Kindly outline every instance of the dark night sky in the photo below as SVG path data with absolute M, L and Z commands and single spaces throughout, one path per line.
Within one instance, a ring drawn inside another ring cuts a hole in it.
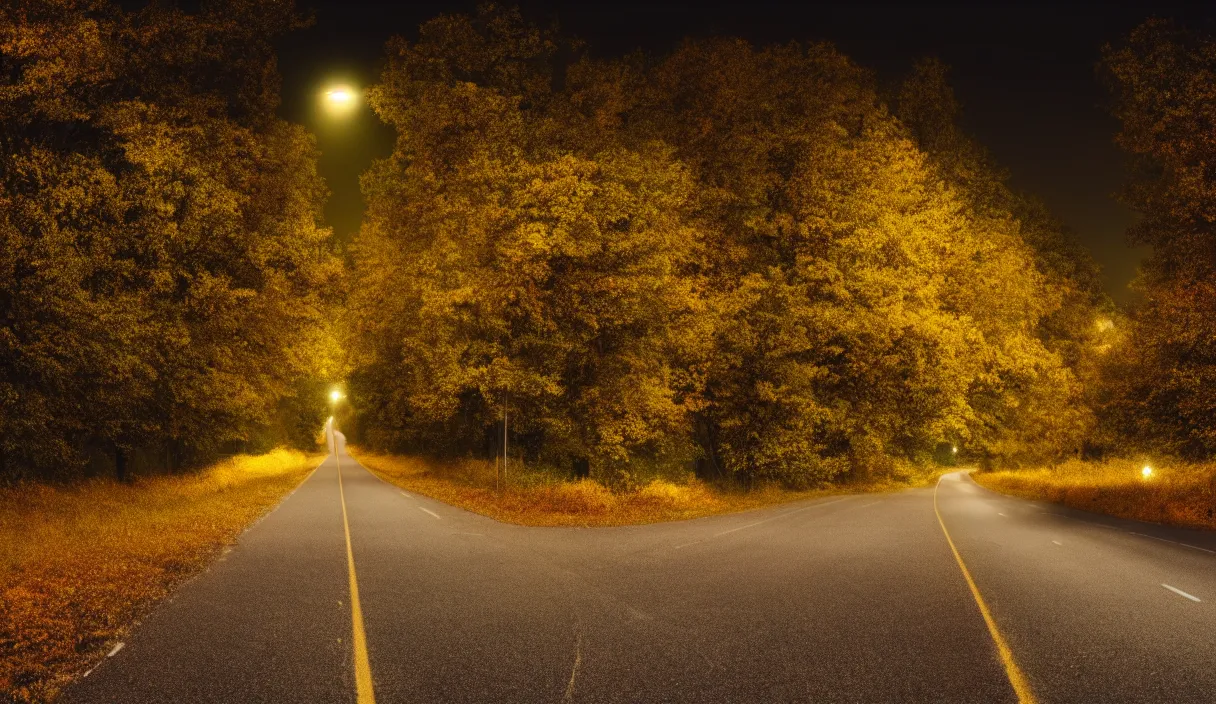
M 918 57 L 933 55 L 952 65 L 955 89 L 964 109 L 966 127 L 1010 170 L 1015 186 L 1039 196 L 1073 229 L 1102 266 L 1108 291 L 1119 301 L 1128 300 L 1127 286 L 1144 252 L 1127 247 L 1124 233 L 1135 215 L 1112 198 L 1123 178 L 1123 157 L 1112 141 L 1117 126 L 1106 110 L 1107 94 L 1094 75 L 1101 45 L 1118 40 L 1149 15 L 1171 16 L 1190 24 L 1211 21 L 1211 10 L 1157 5 L 931 6 L 852 4 L 700 3 L 560 2 L 532 0 L 519 3 L 526 17 L 543 25 L 556 18 L 564 30 L 588 41 L 594 52 L 607 56 L 637 48 L 663 52 L 686 36 L 735 35 L 759 44 L 792 40 L 830 40 L 885 82 L 898 80 Z M 375 157 L 388 154 L 393 134 L 367 113 L 339 126 L 318 119 L 314 112 L 318 88 L 331 77 L 341 77 L 361 86 L 375 81 L 384 42 L 393 33 L 416 39 L 418 25 L 438 13 L 472 11 L 474 2 L 413 3 L 301 0 L 302 6 L 315 9 L 316 25 L 283 41 L 279 65 L 284 75 L 284 115 L 316 130 L 322 153 L 321 168 L 333 193 L 326 215 L 341 236 L 357 230 L 361 209 L 356 179 Z

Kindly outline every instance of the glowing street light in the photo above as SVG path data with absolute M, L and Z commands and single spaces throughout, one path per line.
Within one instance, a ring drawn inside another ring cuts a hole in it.
M 342 393 L 339 389 L 335 388 L 330 391 L 329 396 L 331 403 L 331 415 L 328 420 L 326 426 L 326 433 L 329 446 L 331 451 L 337 452 L 336 438 L 335 433 L 336 429 L 335 424 L 336 407 L 338 403 L 343 397 Z
M 1152 466 L 1146 465 L 1141 469 L 1141 474 L 1143 478 L 1147 479 L 1151 477 L 1153 473 Z
M 356 110 L 360 102 L 360 92 L 348 85 L 334 85 L 322 90 L 320 97 L 323 108 L 330 116 L 339 117 L 347 116 Z
M 347 89 L 343 88 L 338 88 L 326 92 L 327 99 L 331 102 L 338 105 L 344 105 L 353 101 L 354 97 L 353 93 Z
M 952 454 L 957 454 L 958 452 L 958 447 L 955 445 L 956 446 L 952 446 Z

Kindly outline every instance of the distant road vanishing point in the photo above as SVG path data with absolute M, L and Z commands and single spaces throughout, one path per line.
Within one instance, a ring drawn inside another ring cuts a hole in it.
M 656 525 L 593 529 L 529 528 L 503 524 L 393 487 L 372 475 L 346 454 L 339 435 L 338 451 L 276 509 L 242 535 L 239 544 L 147 618 L 126 643 L 63 695 L 72 703 L 377 702 L 1213 702 L 1216 695 L 1216 536 L 1117 520 L 997 495 L 977 486 L 963 473 L 946 475 L 936 488 L 828 498 L 738 514 Z

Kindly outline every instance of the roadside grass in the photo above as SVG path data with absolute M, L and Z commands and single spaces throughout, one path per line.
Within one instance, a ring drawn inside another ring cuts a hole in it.
M 1146 463 L 1125 459 L 1100 462 L 1070 461 L 1049 469 L 1017 470 L 978 472 L 972 475 L 976 482 L 992 490 L 1025 498 L 1055 502 L 1075 508 L 1125 518 L 1195 528 L 1216 529 L 1216 463 L 1200 464 L 1176 462 L 1152 463 L 1152 473 L 1146 478 L 1141 472 Z
M 672 521 L 736 512 L 800 500 L 839 494 L 890 491 L 931 483 L 946 469 L 905 474 L 899 478 L 806 490 L 788 490 L 772 484 L 748 490 L 724 484 L 712 484 L 689 476 L 680 481 L 658 478 L 627 488 L 611 489 L 591 479 L 571 481 L 540 471 L 516 472 L 508 486 L 496 490 L 494 461 L 475 459 L 440 461 L 412 456 L 383 454 L 348 446 L 351 455 L 380 478 L 396 486 L 504 522 L 529 526 L 616 526 Z
M 73 485 L 22 484 L 0 490 L 0 701 L 50 702 L 63 686 L 101 659 L 133 624 L 181 583 L 198 573 L 248 526 L 297 486 L 324 457 L 277 449 L 261 456 L 238 456 L 189 475 L 142 478 L 129 485 L 99 480 Z

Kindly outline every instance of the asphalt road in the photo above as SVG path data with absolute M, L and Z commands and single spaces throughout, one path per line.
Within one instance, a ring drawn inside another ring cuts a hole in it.
M 1019 700 L 1013 683 L 1022 674 L 1025 694 L 1041 702 L 1216 702 L 1216 538 L 1210 534 L 1105 518 L 990 493 L 960 474 L 946 476 L 935 489 L 829 498 L 739 514 L 666 524 L 606 529 L 525 528 L 507 525 L 390 487 L 342 453 L 326 462 L 273 512 L 245 533 L 234 549 L 145 620 L 125 645 L 65 693 L 67 702 L 440 702 L 998 702 Z M 354 638 L 351 565 L 365 636 Z M 944 525 L 975 587 L 974 593 L 942 529 Z

